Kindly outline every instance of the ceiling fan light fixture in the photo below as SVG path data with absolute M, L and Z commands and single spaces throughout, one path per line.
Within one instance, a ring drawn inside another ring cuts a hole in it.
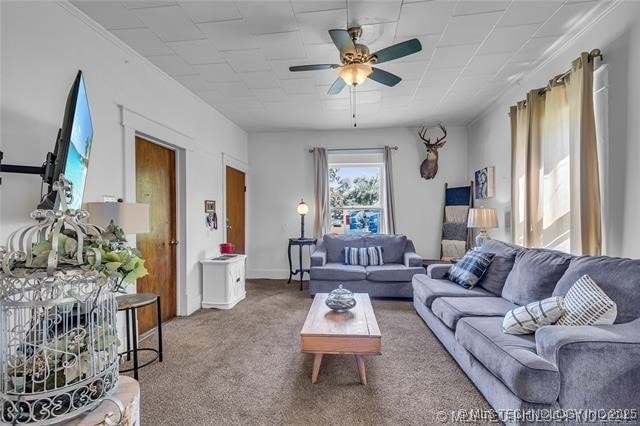
M 338 71 L 339 76 L 349 85 L 359 85 L 363 83 L 369 76 L 373 71 L 372 66 L 367 63 L 353 63 L 340 67 Z

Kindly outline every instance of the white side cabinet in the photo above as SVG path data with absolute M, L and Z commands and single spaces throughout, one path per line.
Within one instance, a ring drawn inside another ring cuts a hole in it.
M 201 261 L 203 272 L 203 291 L 202 308 L 230 309 L 246 297 L 245 286 L 245 271 L 246 255 L 235 255 L 231 257 L 223 256 L 218 258 L 206 259 Z

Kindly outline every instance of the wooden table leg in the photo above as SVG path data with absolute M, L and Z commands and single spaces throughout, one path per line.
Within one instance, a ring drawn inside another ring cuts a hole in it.
M 312 375 L 312 383 L 316 384 L 321 364 L 323 356 L 323 354 L 315 354 L 314 357 Z
M 361 384 L 366 385 L 367 383 L 364 359 L 362 355 L 355 355 L 359 372 L 359 373 Z

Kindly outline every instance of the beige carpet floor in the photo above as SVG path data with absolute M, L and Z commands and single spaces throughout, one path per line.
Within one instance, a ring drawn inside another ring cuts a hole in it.
M 247 283 L 247 298 L 231 310 L 201 310 L 188 317 L 180 317 L 166 323 L 164 327 L 164 362 L 150 365 L 140 371 L 142 425 L 301 424 L 436 424 L 436 412 L 463 409 L 489 409 L 488 404 L 415 312 L 410 301 L 386 300 L 372 300 L 383 338 L 383 355 L 366 358 L 368 386 L 361 386 L 355 361 L 352 356 L 325 356 L 317 385 L 310 382 L 312 355 L 300 353 L 298 349 L 299 333 L 312 300 L 306 290 L 300 292 L 295 284 L 272 280 L 255 280 Z M 143 346 L 155 345 L 155 336 L 143 341 Z

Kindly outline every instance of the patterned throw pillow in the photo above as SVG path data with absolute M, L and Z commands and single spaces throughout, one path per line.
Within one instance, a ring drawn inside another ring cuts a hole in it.
M 344 265 L 356 265 L 367 266 L 368 264 L 367 249 L 363 247 L 362 248 L 354 247 L 344 247 Z
M 469 289 L 475 286 L 486 271 L 494 256 L 494 254 L 471 250 L 465 254 L 463 258 L 461 259 L 450 268 L 448 275 L 451 281 L 465 288 Z
M 568 291 L 564 298 L 565 307 L 566 313 L 558 320 L 557 325 L 575 326 L 586 325 L 610 325 L 614 323 L 617 315 L 617 306 L 615 302 L 609 298 L 601 288 L 593 281 L 589 275 L 583 275 Z
M 382 247 L 380 246 L 373 246 L 375 247 L 370 247 L 366 248 L 368 261 L 368 265 L 376 266 L 384 264 L 382 254 Z
M 559 296 L 547 298 L 543 300 L 530 303 L 525 306 L 521 306 L 510 311 L 505 315 L 502 326 L 504 333 L 513 334 L 530 334 L 542 326 L 554 324 L 565 312 L 563 298 Z

